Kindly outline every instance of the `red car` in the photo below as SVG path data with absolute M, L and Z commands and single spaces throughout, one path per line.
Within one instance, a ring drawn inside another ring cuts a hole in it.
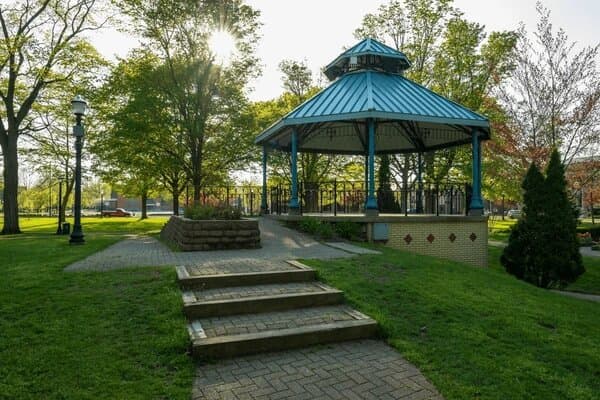
M 117 208 L 114 210 L 106 210 L 102 211 L 102 216 L 111 217 L 128 217 L 136 215 L 132 212 L 126 211 L 125 209 L 121 208 Z

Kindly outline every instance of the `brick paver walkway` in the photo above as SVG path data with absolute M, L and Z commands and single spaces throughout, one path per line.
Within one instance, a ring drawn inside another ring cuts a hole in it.
M 271 295 L 291 294 L 296 293 L 321 292 L 325 289 L 319 282 L 301 282 L 299 283 L 275 284 L 260 285 L 240 287 L 228 287 L 212 289 L 196 290 L 190 291 L 194 296 L 196 300 L 212 301 L 219 300 L 228 300 Z
M 323 245 L 307 236 L 282 226 L 277 222 L 267 218 L 261 218 L 260 223 L 262 249 L 212 251 L 206 252 L 173 252 L 166 246 L 154 238 L 146 236 L 132 236 L 104 250 L 94 254 L 67 267 L 67 271 L 84 270 L 104 270 L 140 266 L 201 265 L 204 274 L 208 268 L 214 268 L 216 273 L 251 272 L 254 265 L 257 271 L 269 270 L 269 265 L 272 265 L 272 270 L 281 270 L 281 264 L 275 261 L 303 258 L 316 258 L 321 259 L 347 257 L 353 256 L 351 253 Z
M 216 363 L 198 363 L 192 394 L 193 400 L 212 399 L 372 399 L 444 400 L 441 396 L 417 369 L 393 349 L 381 341 L 363 340 L 220 360 Z M 262 248 L 253 250 L 236 250 L 201 252 L 173 252 L 154 238 L 139 236 L 131 237 L 85 259 L 68 266 L 66 270 L 105 270 L 138 266 L 186 265 L 193 275 L 285 270 L 294 268 L 280 261 L 301 258 L 334 258 L 355 256 L 347 252 L 323 245 L 304 235 L 281 226 L 275 221 L 263 218 L 260 222 Z M 261 316 L 254 314 L 202 319 L 202 325 L 207 335 L 220 335 L 221 326 L 233 330 L 242 328 L 252 333 L 271 328 L 270 323 L 283 327 L 292 327 L 310 323 L 352 319 L 351 308 L 344 306 L 335 306 L 270 313 Z M 246 294 L 235 293 L 236 288 L 222 288 L 206 291 L 205 296 L 237 298 Z M 261 285 L 254 288 L 257 292 L 278 290 L 275 285 Z M 221 323 L 229 318 L 231 323 Z
M 221 361 L 216 364 L 205 364 L 198 367 L 192 396 L 193 400 L 240 399 L 373 399 L 379 400 L 396 399 L 416 400 L 421 399 L 443 400 L 441 396 L 416 368 L 405 360 L 396 352 L 382 342 L 373 340 L 362 340 L 281 352 L 241 357 Z

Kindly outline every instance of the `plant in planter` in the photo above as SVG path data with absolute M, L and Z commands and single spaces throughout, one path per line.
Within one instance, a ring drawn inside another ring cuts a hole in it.
M 185 218 L 196 220 L 241 220 L 241 210 L 237 208 L 225 205 L 225 206 L 196 205 L 185 208 L 184 213 Z
M 194 251 L 228 249 L 260 248 L 260 232 L 257 220 L 242 219 L 241 210 L 228 206 L 217 206 L 197 205 L 185 209 L 184 217 L 172 216 L 161 232 L 161 238 L 173 244 L 178 248 L 184 251 Z

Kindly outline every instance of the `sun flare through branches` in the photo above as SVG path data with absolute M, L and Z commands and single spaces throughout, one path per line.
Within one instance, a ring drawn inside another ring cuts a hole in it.
M 213 32 L 208 41 L 210 51 L 214 55 L 215 61 L 220 64 L 226 64 L 230 62 L 234 55 L 236 51 L 236 41 L 232 34 L 227 31 L 223 30 L 218 30 Z

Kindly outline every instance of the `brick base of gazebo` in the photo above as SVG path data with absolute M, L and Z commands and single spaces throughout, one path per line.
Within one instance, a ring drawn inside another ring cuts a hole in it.
M 415 216 L 381 215 L 374 217 L 362 215 L 325 215 L 313 214 L 304 216 L 332 223 L 344 221 L 349 221 L 362 224 L 370 242 L 380 242 L 395 249 L 462 262 L 476 267 L 488 267 L 487 245 L 488 239 L 488 218 L 484 216 Z M 304 217 L 295 215 L 273 215 L 272 218 L 287 221 L 299 221 Z

